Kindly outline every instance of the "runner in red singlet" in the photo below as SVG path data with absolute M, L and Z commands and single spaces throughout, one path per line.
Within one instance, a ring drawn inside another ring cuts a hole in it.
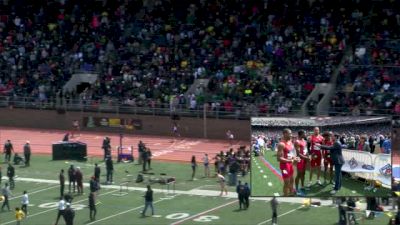
M 329 183 L 332 184 L 333 184 L 333 162 L 329 151 L 327 150 L 323 150 L 324 166 L 324 182 L 326 185 L 327 181 L 327 176 L 328 166 L 329 168 Z M 331 140 L 332 132 L 325 132 L 323 135 L 324 139 L 322 143 L 322 145 L 328 146 L 332 146 L 334 142 Z
M 288 196 L 294 193 L 293 185 L 294 183 L 293 174 L 294 174 L 293 163 L 294 163 L 301 160 L 299 158 L 295 156 L 295 153 L 294 146 L 291 140 L 291 136 L 292 134 L 290 129 L 285 129 L 283 130 L 283 134 L 282 141 L 279 143 L 278 148 L 277 159 L 280 163 L 280 168 L 282 173 L 282 177 L 284 182 L 283 191 L 284 196 Z
M 307 145 L 307 143 L 305 139 L 306 137 L 306 133 L 303 129 L 298 132 L 298 138 L 295 142 L 295 147 L 297 155 L 300 159 L 300 160 L 297 164 L 297 174 L 295 180 L 295 185 L 297 193 L 297 195 L 304 195 L 304 191 L 305 191 L 304 187 L 305 175 L 307 164 L 309 160 Z M 299 180 L 301 183 L 301 187 L 299 190 L 298 188 Z
M 316 148 L 315 144 L 321 144 L 324 138 L 320 135 L 320 131 L 318 127 L 316 127 L 315 126 L 313 135 L 310 136 L 309 140 L 311 145 L 310 148 L 311 159 L 310 170 L 310 180 L 308 186 L 309 187 L 311 187 L 312 183 L 312 179 L 314 171 L 316 171 L 317 175 L 317 183 L 318 185 L 322 185 L 321 181 L 320 180 L 321 170 L 322 154 L 320 150 Z

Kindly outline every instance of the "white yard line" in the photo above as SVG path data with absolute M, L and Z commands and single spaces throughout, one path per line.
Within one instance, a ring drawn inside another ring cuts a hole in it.
M 171 191 L 167 193 L 166 187 L 168 186 L 164 185 L 165 189 L 153 189 L 154 193 L 175 194 L 186 195 L 201 196 L 205 196 L 222 198 L 226 198 L 237 199 L 237 192 L 228 192 L 228 195 L 220 197 L 220 190 L 203 190 L 195 188 L 195 189 L 185 191 L 181 190 L 175 190 L 175 192 Z M 52 184 L 59 184 L 59 180 L 40 179 L 28 178 L 19 177 L 17 180 L 29 182 L 43 183 Z M 288 197 L 281 200 L 282 202 L 303 204 L 305 199 L 309 199 L 309 197 L 305 198 L 292 197 Z M 101 188 L 104 189 L 108 189 L 119 190 L 120 188 L 119 184 L 112 185 L 102 185 Z M 144 192 L 148 189 L 144 187 L 128 187 L 128 191 L 139 191 Z M 317 198 L 321 203 L 321 205 L 331 205 L 333 201 L 329 200 L 321 200 Z M 251 199 L 262 200 L 271 200 L 271 197 L 255 197 Z M 84 187 L 89 187 L 89 183 L 83 183 Z
M 144 205 L 142 205 L 137 207 L 118 213 L 104 218 L 91 222 L 92 223 L 88 223 L 85 225 L 89 225 L 99 222 L 110 219 L 117 216 L 134 211 L 139 209 L 144 208 Z M 168 200 L 170 199 L 166 199 L 164 198 L 153 202 L 153 205 L 162 201 Z
M 299 206 L 301 207 L 296 208 L 282 214 L 278 215 L 278 217 L 280 217 L 291 213 L 294 212 L 303 207 L 304 206 Z M 271 221 L 272 219 L 273 218 L 269 219 L 257 224 L 258 225 L 266 224 L 267 223 Z
M 37 193 L 51 189 L 55 188 L 56 187 L 60 187 L 58 186 L 53 186 L 46 188 L 37 190 L 32 192 L 27 192 L 28 196 L 32 196 L 30 195 Z M 20 196 L 16 196 L 9 199 L 10 200 L 16 199 L 21 197 L 24 195 L 18 195 Z
M 30 215 L 29 213 L 28 218 L 29 218 L 39 215 L 52 211 L 57 209 L 57 207 L 55 207 L 50 209 L 37 213 Z M 4 225 L 14 223 L 17 221 L 15 220 L 11 220 L 13 221 L 9 221 L 5 223 L 0 224 L 0 225 Z M 112 193 L 117 191 L 119 190 L 114 190 L 112 191 L 108 191 L 110 192 L 103 193 L 98 196 L 100 196 Z M 72 204 L 72 206 L 77 203 L 83 202 L 84 201 L 88 201 L 87 199 L 83 199 L 78 201 L 77 201 Z
M 213 208 L 199 213 L 194 215 L 181 220 L 175 222 L 170 225 L 177 225 L 182 223 L 188 220 L 190 220 L 198 217 L 205 214 L 219 209 L 227 206 L 237 202 L 237 200 L 233 201 L 232 201 L 219 206 Z

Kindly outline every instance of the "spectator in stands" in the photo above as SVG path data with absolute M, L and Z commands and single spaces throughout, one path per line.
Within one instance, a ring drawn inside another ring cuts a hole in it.
M 368 141 L 370 148 L 370 152 L 373 154 L 375 150 L 375 140 L 372 135 L 370 135 Z
M 391 139 L 388 137 L 386 137 L 382 145 L 383 152 L 382 153 L 386 154 L 390 154 L 391 152 L 392 147 L 391 144 Z
M 362 135 L 360 138 L 360 142 L 358 143 L 357 150 L 361 152 L 361 151 L 364 152 L 371 152 L 369 143 L 367 141 L 367 137 L 366 135 Z

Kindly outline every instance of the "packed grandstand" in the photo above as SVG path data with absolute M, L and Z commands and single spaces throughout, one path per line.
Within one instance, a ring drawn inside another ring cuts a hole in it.
M 37 4 L 33 1 L 4 1 L 0 12 L 1 44 L 0 88 L 2 104 L 17 105 L 21 102 L 49 107 L 60 103 L 57 99 L 65 99 L 67 103 L 84 104 L 95 107 L 101 104 L 156 108 L 187 109 L 196 110 L 204 107 L 240 116 L 299 113 L 303 105 L 312 111 L 318 104 L 318 99 L 306 100 L 317 83 L 332 83 L 336 85 L 337 93 L 333 95 L 330 104 L 330 114 L 366 115 L 400 113 L 400 104 L 398 100 L 398 32 L 397 1 L 390 1 L 386 4 L 374 2 L 375 17 L 368 17 L 372 9 L 357 1 L 326 2 L 322 1 L 252 1 L 235 3 L 231 1 L 187 1 L 180 3 L 169 1 L 69 1 L 63 0 Z M 67 91 L 64 87 L 74 74 L 96 73 L 96 79 L 79 89 Z M 336 69 L 338 74 L 332 79 Z M 196 83 L 201 78 L 204 82 Z

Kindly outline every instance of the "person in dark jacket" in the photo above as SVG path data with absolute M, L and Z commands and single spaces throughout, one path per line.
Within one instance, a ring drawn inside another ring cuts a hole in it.
M 90 181 L 89 184 L 89 188 L 91 193 L 93 192 L 97 192 L 98 188 L 98 184 L 94 176 L 92 176 Z
M 148 153 L 145 149 L 143 153 L 142 151 L 142 170 L 143 172 L 147 171 L 146 167 L 148 160 Z
M 25 165 L 26 167 L 30 166 L 31 150 L 30 142 L 28 140 L 24 146 L 23 150 L 24 150 Z
M 144 197 L 145 199 L 145 206 L 142 212 L 142 216 L 144 217 L 148 207 L 150 207 L 152 211 L 152 215 L 154 215 L 153 198 L 153 190 L 152 190 L 150 185 L 147 185 L 147 190 Z
M 76 175 L 75 173 L 77 185 L 78 194 L 83 194 L 83 175 L 80 169 L 80 167 L 77 167 L 76 170 Z
M 140 140 L 138 144 L 138 164 L 142 164 L 143 162 L 143 152 L 145 152 L 145 148 L 146 148 L 144 143 Z
M 110 152 L 111 149 L 110 138 L 106 137 L 103 139 L 102 148 L 104 151 L 104 161 L 106 161 L 107 157 L 111 155 Z
M 66 225 L 73 225 L 73 221 L 75 216 L 75 211 L 71 208 L 71 204 L 70 203 L 66 203 L 66 209 L 64 211 L 64 215 L 63 215 Z
M 62 169 L 61 168 L 59 176 L 60 188 L 60 197 L 64 196 L 65 181 L 64 170 Z
M 240 183 L 242 182 L 239 179 L 238 184 L 236 188 L 236 191 L 238 195 L 239 205 L 239 209 L 241 210 L 243 205 L 243 209 L 245 207 L 244 194 L 245 194 L 244 185 Z
M 334 189 L 329 193 L 334 194 L 335 194 L 340 190 L 342 183 L 342 175 L 341 171 L 342 167 L 345 162 L 342 153 L 342 146 L 339 140 L 339 136 L 340 135 L 331 133 L 331 139 L 334 143 L 333 146 L 319 145 L 319 144 L 316 146 L 320 146 L 320 149 L 327 150 L 331 151 L 330 152 L 331 158 L 333 162 L 335 170 L 335 185 Z
M 71 184 L 73 188 L 73 190 L 74 194 L 75 193 L 76 181 L 76 171 L 73 165 L 70 165 L 70 168 L 68 170 L 69 186 L 69 192 L 71 192 Z
M 277 213 L 278 203 L 279 205 L 277 198 L 275 197 L 273 197 L 270 203 L 271 204 L 272 214 L 272 225 L 277 225 Z
M 353 211 L 355 211 L 356 205 L 355 199 L 353 197 L 349 197 L 347 201 L 347 214 L 349 223 L 350 221 L 354 222 L 351 224 L 358 224 L 357 222 L 354 214 Z
M 111 158 L 112 157 L 107 157 L 106 161 L 106 165 L 107 179 L 107 184 L 112 184 L 113 180 L 113 170 L 114 170 L 113 166 L 113 162 Z
M 248 209 L 249 207 L 249 198 L 251 194 L 251 190 L 247 182 L 246 184 L 245 182 L 244 187 L 244 197 L 245 205 L 245 209 Z
M 98 165 L 99 164 L 95 163 L 94 174 L 95 179 L 97 183 L 100 183 L 100 179 L 101 169 Z
M 10 162 L 9 165 L 7 169 L 7 177 L 9 178 L 9 182 L 10 188 L 11 190 L 15 188 L 14 175 L 15 177 L 15 169 Z
M 4 145 L 5 163 L 6 161 L 7 163 L 10 162 L 11 158 L 12 152 L 14 152 L 13 146 L 10 140 L 7 140 L 7 141 Z

